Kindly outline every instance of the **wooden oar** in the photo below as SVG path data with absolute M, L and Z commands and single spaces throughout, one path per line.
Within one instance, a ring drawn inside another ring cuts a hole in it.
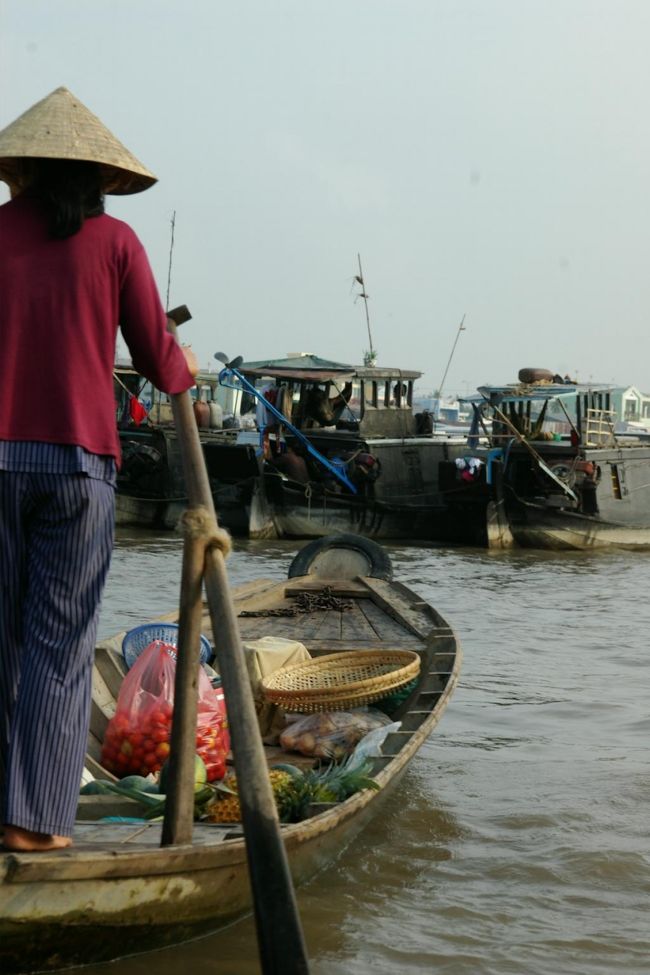
M 498 417 L 512 432 L 516 438 L 528 451 L 533 457 L 540 468 L 545 473 L 570 497 L 576 502 L 578 502 L 578 498 L 571 488 L 556 475 L 546 464 L 538 453 L 528 442 L 506 415 L 494 404 L 490 404 L 495 413 Z
M 201 574 L 204 579 L 217 657 L 225 694 L 242 816 L 263 975 L 308 975 L 309 967 L 286 852 L 284 848 L 234 607 L 230 594 L 222 549 L 205 545 L 205 539 L 188 533 L 185 543 L 179 625 L 179 642 L 171 752 L 169 811 L 165 818 L 163 842 L 191 842 L 197 685 L 201 610 Z M 215 532 L 219 532 L 210 486 L 189 392 L 172 396 L 172 408 L 181 451 L 190 509 L 206 512 Z M 191 317 L 186 306 L 168 313 L 168 329 L 175 334 L 177 326 Z

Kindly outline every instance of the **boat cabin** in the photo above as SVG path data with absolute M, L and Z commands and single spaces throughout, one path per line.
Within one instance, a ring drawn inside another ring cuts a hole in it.
M 612 406 L 611 387 L 595 387 L 570 383 L 561 384 L 545 383 L 541 384 L 479 387 L 478 395 L 467 398 L 473 412 L 471 428 L 468 437 L 468 446 L 476 445 L 481 435 L 492 448 L 514 441 L 534 443 L 565 443 L 574 449 L 579 446 L 609 446 L 615 444 L 616 413 Z
M 134 370 L 130 363 L 119 362 L 114 365 L 113 373 L 116 410 L 116 422 L 119 430 L 124 431 L 142 425 L 173 426 L 171 399 L 169 395 L 157 389 L 151 382 Z M 196 384 L 190 391 L 193 401 L 217 404 L 223 416 L 233 415 L 249 408 L 245 403 L 242 411 L 242 395 L 220 386 L 218 373 L 214 372 L 200 371 L 196 378 Z M 141 410 L 135 405 L 134 401 L 140 404 Z
M 352 366 L 333 362 L 310 355 L 284 359 L 244 363 L 239 371 L 274 403 L 280 403 L 288 420 L 300 431 L 350 431 L 361 437 L 412 437 L 418 432 L 418 423 L 413 411 L 413 388 L 415 380 L 421 376 L 420 372 L 395 368 Z

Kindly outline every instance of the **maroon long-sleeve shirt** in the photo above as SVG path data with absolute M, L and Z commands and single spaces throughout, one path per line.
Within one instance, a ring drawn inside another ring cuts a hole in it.
M 166 330 L 166 318 L 144 248 L 128 225 L 105 214 L 87 219 L 78 234 L 62 240 L 51 239 L 36 201 L 21 195 L 0 207 L 0 440 L 27 441 L 78 445 L 93 453 L 120 457 L 112 377 L 118 325 L 130 351 L 134 368 L 167 393 L 179 393 L 193 385 L 193 379 L 175 339 Z

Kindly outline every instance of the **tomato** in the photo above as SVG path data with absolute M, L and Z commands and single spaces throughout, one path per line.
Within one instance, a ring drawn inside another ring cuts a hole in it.
M 107 726 L 101 754 L 102 765 L 120 777 L 130 773 L 146 775 L 159 769 L 169 756 L 173 706 L 170 702 L 157 700 L 149 710 L 142 714 L 128 712 L 124 709 L 117 711 Z M 226 769 L 225 760 L 229 749 L 226 717 L 213 707 L 208 708 L 204 703 L 197 716 L 196 750 L 205 763 L 210 781 L 224 776 Z

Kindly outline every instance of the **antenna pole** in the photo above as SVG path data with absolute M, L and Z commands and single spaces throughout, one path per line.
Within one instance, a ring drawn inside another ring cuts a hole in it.
M 167 310 L 169 309 L 170 289 L 171 281 L 172 263 L 174 243 L 174 235 L 175 227 L 176 211 L 173 211 L 171 222 L 171 235 L 169 256 L 166 300 L 166 304 L 165 306 Z
M 443 387 L 454 355 L 461 331 L 465 330 L 464 323 L 466 315 L 464 314 L 460 323 L 444 373 L 438 389 L 437 406 L 436 414 L 434 418 L 438 421 L 440 413 L 440 407 Z
M 361 296 L 364 301 L 365 313 L 367 325 L 367 329 L 369 338 L 369 352 L 368 357 L 371 363 L 374 365 L 375 353 L 372 340 L 368 304 L 368 296 L 366 292 L 361 262 L 360 254 L 358 252 L 358 257 L 359 275 L 358 280 L 361 287 Z

